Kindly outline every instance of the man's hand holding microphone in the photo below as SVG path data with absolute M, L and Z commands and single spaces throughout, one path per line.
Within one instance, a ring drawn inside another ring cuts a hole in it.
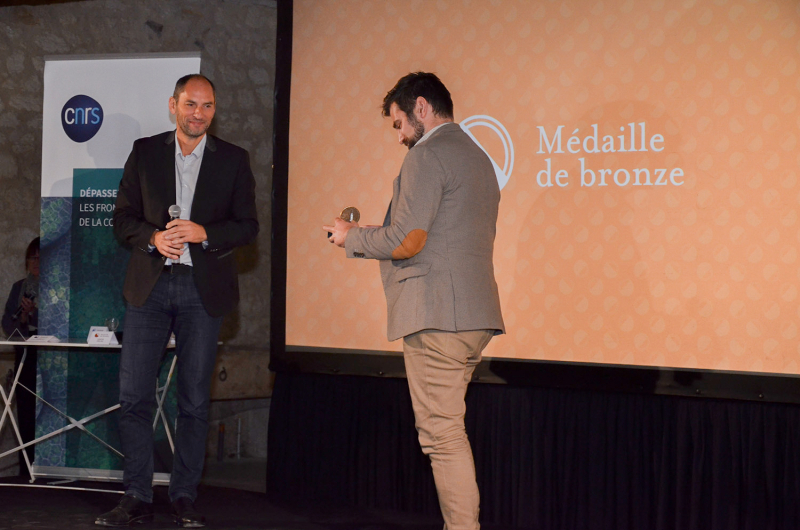
M 155 231 L 151 237 L 150 244 L 154 246 L 164 256 L 173 260 L 178 260 L 183 253 L 183 248 L 185 243 L 201 243 L 207 240 L 207 235 L 203 226 L 188 220 L 180 219 L 180 215 L 181 211 L 179 206 L 174 205 L 169 208 L 169 212 L 171 219 L 167 224 L 164 231 Z

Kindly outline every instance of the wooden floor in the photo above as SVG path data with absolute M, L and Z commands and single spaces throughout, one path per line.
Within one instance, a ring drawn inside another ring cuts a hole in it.
M 316 505 L 292 506 L 272 502 L 263 493 L 208 486 L 201 486 L 196 506 L 207 517 L 209 529 L 224 530 L 253 530 L 257 529 L 286 530 L 441 530 L 442 526 L 440 519 L 413 514 Z M 21 479 L 3 478 L 0 483 L 0 529 L 27 530 L 99 529 L 94 522 L 96 516 L 113 508 L 119 500 L 119 493 L 93 492 L 37 488 L 28 486 L 26 481 Z M 143 530 L 176 528 L 170 516 L 166 487 L 157 487 L 154 505 L 156 517 L 153 523 L 134 526 Z M 103 489 L 102 483 L 77 483 L 86 487 Z M 484 530 L 502 530 L 498 528 L 484 527 Z

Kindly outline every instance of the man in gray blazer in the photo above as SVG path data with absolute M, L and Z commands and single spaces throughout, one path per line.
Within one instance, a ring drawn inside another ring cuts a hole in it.
M 434 74 L 419 72 L 405 76 L 385 95 L 382 114 L 391 119 L 399 141 L 410 149 L 395 180 L 391 204 L 381 227 L 364 227 L 339 219 L 322 228 L 331 233 L 329 241 L 346 250 L 347 257 L 378 259 L 388 307 L 388 340 L 403 338 L 405 364 L 421 447 L 430 458 L 446 530 L 478 530 L 479 497 L 472 454 L 464 424 L 466 388 L 491 336 L 505 332 L 493 267 L 493 251 L 500 194 L 491 160 L 453 120 L 453 104 L 448 90 Z

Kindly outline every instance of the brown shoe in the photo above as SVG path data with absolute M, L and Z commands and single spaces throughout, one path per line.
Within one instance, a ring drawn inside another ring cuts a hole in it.
M 172 503 L 173 514 L 177 525 L 184 528 L 198 528 L 203 527 L 207 524 L 204 516 L 195 510 L 192 500 L 187 497 L 180 497 Z
M 152 504 L 150 504 L 128 495 L 124 495 L 117 506 L 111 511 L 101 515 L 96 519 L 95 524 L 103 526 L 128 526 L 132 524 L 136 524 L 152 522 L 154 518 Z

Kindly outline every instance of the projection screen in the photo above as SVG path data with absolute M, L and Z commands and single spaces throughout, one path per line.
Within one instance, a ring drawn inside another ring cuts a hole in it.
M 494 338 L 484 355 L 492 357 L 798 374 L 800 299 L 798 145 L 800 122 L 800 11 L 795 0 L 755 1 L 697 0 L 484 1 L 294 0 L 287 234 L 286 345 L 376 351 L 401 351 L 402 343 L 386 341 L 386 306 L 376 261 L 351 259 L 328 242 L 322 229 L 347 205 L 360 208 L 362 224 L 381 224 L 406 150 L 379 109 L 384 95 L 400 77 L 411 71 L 434 71 L 453 93 L 456 120 L 492 158 L 502 193 L 493 260 L 508 334 Z

